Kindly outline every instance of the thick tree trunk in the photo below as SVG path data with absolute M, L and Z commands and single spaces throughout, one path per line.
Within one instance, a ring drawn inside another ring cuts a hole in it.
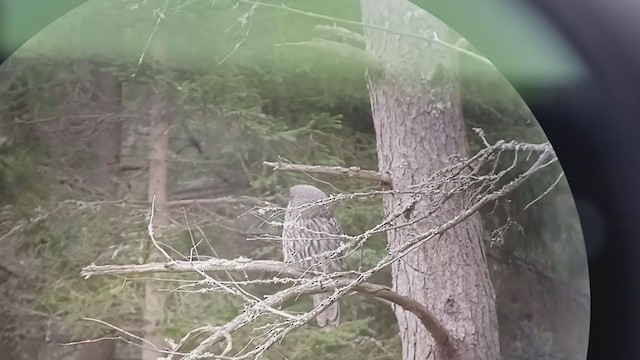
M 365 27 L 366 49 L 381 60 L 382 70 L 370 75 L 369 88 L 375 127 L 380 171 L 391 174 L 394 189 L 405 189 L 450 164 L 450 155 L 468 155 L 468 149 L 457 86 L 454 55 L 436 44 Z M 500 351 L 494 292 L 491 285 L 482 247 L 482 229 L 479 217 L 474 216 L 440 237 L 428 242 L 393 265 L 393 284 L 396 292 L 417 300 L 433 312 L 450 333 L 455 351 L 451 354 L 441 350 L 415 316 L 398 307 L 394 308 L 400 327 L 404 360 L 445 359 L 500 359 Z M 434 31 L 440 39 L 447 39 L 448 28 L 432 16 L 406 0 L 361 0 L 363 23 L 392 28 L 404 32 L 433 37 Z M 464 198 L 454 197 L 427 219 L 387 234 L 390 248 L 398 247 L 413 237 L 425 232 L 435 224 L 451 218 L 461 209 Z M 384 205 L 388 211 L 409 202 L 407 195 L 385 196 Z M 410 214 L 396 221 L 405 222 L 425 214 L 426 204 L 418 203 Z

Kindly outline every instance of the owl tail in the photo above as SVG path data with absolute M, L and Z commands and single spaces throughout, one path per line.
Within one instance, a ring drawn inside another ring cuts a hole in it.
M 316 319 L 319 326 L 323 329 L 328 330 L 336 328 L 340 323 L 340 306 L 339 302 L 335 302 L 319 314 L 317 315 Z M 331 296 L 330 294 L 323 293 L 314 295 L 313 294 L 314 306 L 318 306 L 324 300 Z

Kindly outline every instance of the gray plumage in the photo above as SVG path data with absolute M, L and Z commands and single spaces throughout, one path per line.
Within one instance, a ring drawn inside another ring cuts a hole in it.
M 343 260 L 335 257 L 331 260 L 331 255 L 318 256 L 312 260 L 300 261 L 318 254 L 337 249 L 341 243 L 342 230 L 331 210 L 329 205 L 316 205 L 297 209 L 295 208 L 327 198 L 326 194 L 316 187 L 308 185 L 295 185 L 289 189 L 290 199 L 286 212 L 282 239 L 284 259 L 304 271 L 308 270 L 329 273 L 341 271 L 344 266 Z M 340 322 L 340 304 L 336 301 L 316 317 L 318 325 L 323 328 L 328 329 L 337 327 Z M 313 295 L 314 305 L 316 306 L 331 295 L 327 293 Z

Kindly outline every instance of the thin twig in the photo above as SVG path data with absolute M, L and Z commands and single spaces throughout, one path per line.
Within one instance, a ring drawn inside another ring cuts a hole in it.
M 560 181 L 564 175 L 564 172 L 562 172 L 551 186 L 544 191 L 544 192 L 529 203 L 523 208 L 523 211 L 525 211 L 531 206 L 537 202 L 549 193 L 554 189 Z
M 173 261 L 173 260 L 168 254 L 156 241 L 154 235 L 153 221 L 155 212 L 155 201 L 156 197 L 154 193 L 152 200 L 151 211 L 149 223 L 148 228 L 148 234 L 153 244 L 168 260 Z

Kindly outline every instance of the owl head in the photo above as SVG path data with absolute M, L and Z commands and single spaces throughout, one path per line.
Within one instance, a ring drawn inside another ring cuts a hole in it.
M 310 203 L 316 202 L 316 201 L 327 198 L 327 195 L 321 190 L 313 186 L 309 185 L 294 185 L 289 189 L 290 201 L 290 206 L 295 207 Z

